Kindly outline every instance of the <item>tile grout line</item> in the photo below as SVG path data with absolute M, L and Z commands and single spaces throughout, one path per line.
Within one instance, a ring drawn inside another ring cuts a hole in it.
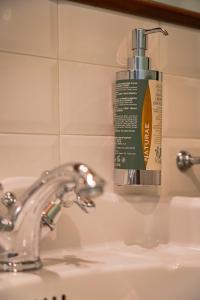
M 18 52 L 14 51 L 4 50 L 0 49 L 0 54 L 4 54 L 3 53 L 11 55 L 25 56 L 29 57 L 40 58 L 46 59 L 53 60 L 55 61 L 57 58 L 58 57 L 45 56 L 36 54 L 32 54 L 23 52 Z
M 30 136 L 28 135 L 35 136 L 40 136 L 59 137 L 74 137 L 87 137 L 96 138 L 101 137 L 110 138 L 114 138 L 114 135 L 108 134 L 110 135 L 106 135 L 100 134 L 102 135 L 92 134 L 87 134 L 71 133 L 73 134 L 67 133 L 60 134 L 58 133 L 35 133 L 31 132 L 27 133 L 20 132 L 0 132 L 0 135 L 9 136 L 13 135 L 20 136 Z M 162 135 L 162 139 L 170 139 L 189 140 L 199 140 L 199 137 L 193 137 L 186 136 L 182 137 L 176 136 Z
M 60 93 L 60 69 L 59 52 L 59 43 L 60 39 L 59 30 L 59 0 L 57 0 L 57 75 L 58 93 L 57 103 L 58 105 L 58 117 L 59 127 L 58 144 L 59 142 L 58 150 L 58 154 L 59 164 L 61 164 L 61 110 Z
M 103 64 L 97 63 L 86 61 L 77 60 L 64 58 L 59 58 L 60 61 L 67 62 L 82 64 L 85 64 L 95 66 L 104 67 L 117 69 L 121 70 L 126 69 L 126 65 L 115 65 Z
M 66 133 L 62 134 L 56 133 L 35 133 L 31 132 L 29 133 L 25 133 L 9 132 L 0 132 L 0 135 L 9 136 L 15 135 L 18 136 L 35 136 L 39 136 L 60 137 L 64 136 L 73 137 L 79 136 L 80 137 L 89 137 L 93 138 L 104 137 L 110 137 L 114 138 L 114 136 L 112 135 L 98 135 L 92 134 L 94 135 L 88 134 L 74 134 Z
M 113 68 L 117 70 L 122 70 L 126 68 L 125 64 L 121 66 L 104 64 L 97 63 L 93 63 L 88 61 L 75 60 L 71 59 L 59 58 L 59 54 L 57 53 L 57 57 L 51 57 L 34 54 L 23 53 L 5 50 L 0 49 L 0 54 L 4 54 L 3 53 L 11 55 L 25 56 L 34 58 L 38 58 L 50 60 L 55 61 L 59 60 L 59 61 L 75 63 L 83 64 L 87 65 L 103 67 L 108 68 Z M 196 79 L 196 80 L 200 79 L 200 76 L 188 75 L 189 76 L 182 75 L 184 74 L 170 72 L 166 71 L 160 69 L 161 73 L 162 71 L 164 75 L 168 75 L 176 77 L 180 77 L 192 79 Z M 160 57 L 159 59 L 159 65 L 160 63 Z M 57 51 L 58 53 L 59 49 L 57 49 Z
M 93 138 L 104 137 L 114 138 L 114 135 L 108 134 L 110 135 L 100 134 L 88 134 L 72 133 L 74 134 L 66 133 L 61 134 L 57 133 L 35 133 L 31 132 L 27 133 L 21 132 L 0 132 L 0 135 L 6 136 L 10 136 L 14 135 L 19 136 L 30 136 L 28 135 L 35 136 L 39 136 L 58 137 L 77 137 L 75 136 L 84 137 L 89 137 Z M 199 137 L 195 136 L 176 136 L 162 135 L 162 138 L 173 139 L 186 139 L 191 140 L 191 139 L 195 140 L 199 140 Z
M 3 53 L 10 55 L 24 56 L 36 58 L 40 58 L 45 59 L 54 60 L 54 61 L 58 59 L 61 61 L 67 62 L 78 63 L 86 64 L 91 65 L 103 67 L 113 68 L 120 69 L 126 68 L 126 66 L 124 65 L 120 66 L 116 65 L 103 64 L 99 63 L 95 63 L 87 61 L 77 60 L 74 59 L 60 58 L 58 53 L 57 53 L 56 57 L 45 56 L 43 55 L 33 54 L 22 52 L 18 52 L 14 51 L 4 50 L 0 49 L 0 54 L 5 54 Z M 58 52 L 58 48 L 57 51 Z
M 74 137 L 78 136 L 81 137 L 90 137 L 94 138 L 95 137 L 96 138 L 103 137 L 107 138 L 105 137 L 110 137 L 114 138 L 114 135 L 96 135 L 82 134 L 68 134 L 64 133 L 66 134 L 61 134 L 61 136 L 67 137 L 65 136 Z
M 169 72 L 161 71 L 163 73 L 164 77 L 165 75 L 174 77 L 178 77 L 188 79 L 196 80 L 200 80 L 200 76 L 198 77 L 193 76 L 189 75 L 191 76 L 186 76 L 182 74 L 173 73 Z
M 23 135 L 21 136 L 27 135 L 25 136 L 29 135 L 42 136 L 58 136 L 59 133 L 57 132 L 53 133 L 37 132 L 5 132 L 1 131 L 3 132 L 0 131 L 0 135 Z
M 175 136 L 170 136 L 162 135 L 162 139 L 171 139 L 176 140 L 174 139 L 181 140 L 193 140 L 200 141 L 199 137 L 187 137 L 189 136 L 181 137 L 183 136 L 179 137 Z

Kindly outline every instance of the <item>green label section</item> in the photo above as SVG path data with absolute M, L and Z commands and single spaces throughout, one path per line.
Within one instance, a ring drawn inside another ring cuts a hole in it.
M 142 124 L 142 113 L 144 100 L 146 91 L 148 84 L 148 80 L 119 80 L 116 84 L 115 112 L 115 168 L 120 169 L 133 169 L 144 170 L 146 169 L 144 161 L 143 153 L 142 138 L 142 132 L 141 128 Z

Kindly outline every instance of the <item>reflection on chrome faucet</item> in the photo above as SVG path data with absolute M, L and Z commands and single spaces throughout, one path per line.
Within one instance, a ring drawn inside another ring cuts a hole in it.
M 73 164 L 66 164 L 49 171 L 44 172 L 38 180 L 23 193 L 19 199 L 16 199 L 14 195 L 8 192 L 1 198 L 2 202 L 8 209 L 8 216 L 0 216 L 0 246 L 3 250 L 0 254 L 0 271 L 7 271 L 14 272 L 37 269 L 41 268 L 42 264 L 39 255 L 39 243 L 41 230 L 44 234 L 46 230 L 52 230 L 61 211 L 62 207 L 68 207 L 75 203 L 86 213 L 87 213 L 96 206 L 91 199 L 103 193 L 104 181 L 85 165 L 75 163 Z

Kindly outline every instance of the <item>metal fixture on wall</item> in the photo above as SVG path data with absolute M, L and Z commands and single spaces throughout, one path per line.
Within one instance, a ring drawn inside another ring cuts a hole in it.
M 185 171 L 191 167 L 192 166 L 196 164 L 200 164 L 200 157 L 197 157 L 193 156 L 188 152 L 184 150 L 181 150 L 177 155 L 176 159 L 176 163 L 179 170 L 181 171 Z

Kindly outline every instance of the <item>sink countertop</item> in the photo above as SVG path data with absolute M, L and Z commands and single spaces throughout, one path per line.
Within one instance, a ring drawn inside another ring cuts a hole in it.
M 162 268 L 168 270 L 172 270 L 184 267 L 190 266 L 200 267 L 200 249 L 196 248 L 181 247 L 174 245 L 163 245 L 150 249 L 143 248 L 135 245 L 129 246 L 126 245 L 122 242 L 115 242 L 117 243 L 97 245 L 78 249 L 72 249 L 46 252 L 41 255 L 43 263 L 43 269 L 36 271 L 20 273 L 0 273 L 0 291 L 3 289 L 10 288 L 17 285 L 42 282 L 48 272 L 56 274 L 58 278 L 70 278 L 76 276 L 82 276 L 86 274 L 91 274 L 97 272 L 113 272 L 123 270 L 149 270 Z
M 104 244 L 81 248 L 47 252 L 42 254 L 43 267 L 41 270 L 21 273 L 0 273 L 0 299 L 5 300 L 50 300 L 54 299 L 59 300 L 125 300 L 167 300 L 171 299 L 182 300 L 194 300 L 199 299 L 200 291 L 199 281 L 200 271 L 200 249 L 184 247 L 179 247 L 175 245 L 163 245 L 156 248 L 148 249 L 133 245 L 127 246 L 121 241 L 109 244 Z

